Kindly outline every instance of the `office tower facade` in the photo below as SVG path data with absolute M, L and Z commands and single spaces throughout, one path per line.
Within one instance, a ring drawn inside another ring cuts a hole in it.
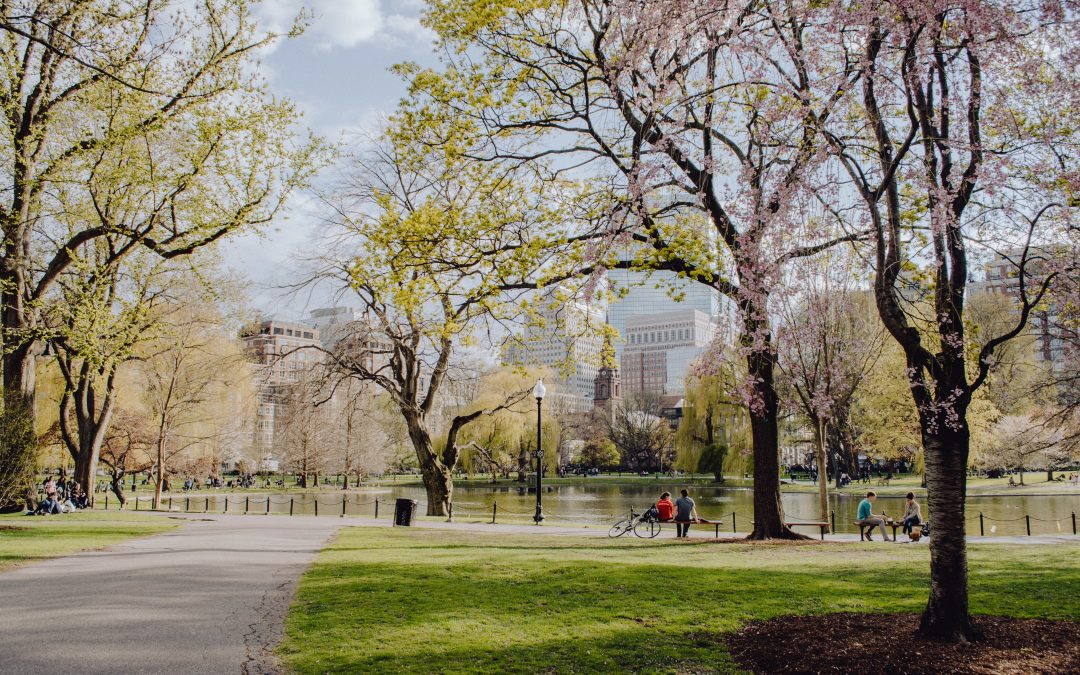
M 536 320 L 527 323 L 522 333 L 506 351 L 505 362 L 514 365 L 550 368 L 554 374 L 552 381 L 555 385 L 551 396 L 566 412 L 585 412 L 592 408 L 595 380 L 600 367 L 604 313 L 593 305 L 572 298 L 561 302 L 550 294 L 539 302 Z
M 241 339 L 253 362 L 258 401 L 252 444 L 264 456 L 272 453 L 279 414 L 288 388 L 299 382 L 304 374 L 317 367 L 322 361 L 321 354 L 318 350 L 309 348 L 321 346 L 319 330 L 309 324 L 271 319 L 263 321 L 241 332 Z
M 704 352 L 715 336 L 716 325 L 710 316 L 697 309 L 684 308 L 675 310 L 626 317 L 625 339 L 620 360 L 623 387 L 627 396 L 643 393 L 676 395 L 685 393 L 685 380 L 695 360 Z
M 721 311 L 730 303 L 723 301 L 716 290 L 694 280 L 679 277 L 672 272 L 658 271 L 650 274 L 635 270 L 614 269 L 606 272 L 606 279 L 609 287 L 617 297 L 607 307 L 607 321 L 619 334 L 615 344 L 617 363 L 621 363 L 622 351 L 630 344 L 628 340 L 628 322 L 631 317 L 656 314 L 679 309 L 696 310 L 715 322 L 719 320 Z

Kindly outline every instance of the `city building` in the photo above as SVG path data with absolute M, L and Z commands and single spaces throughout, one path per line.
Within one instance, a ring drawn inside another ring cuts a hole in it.
M 1035 358 L 1038 362 L 1054 367 L 1060 367 L 1065 362 L 1064 343 L 1058 326 L 1059 308 L 1052 302 L 1033 311 L 1029 320 L 1029 329 L 1034 341 Z M 973 294 L 981 292 L 1006 296 L 1019 302 L 1020 287 L 1019 262 L 1022 252 L 1018 250 L 1005 252 L 995 257 L 984 266 L 984 281 L 969 284 L 969 292 Z M 1037 255 L 1037 261 L 1029 263 L 1025 281 L 1026 288 L 1031 293 L 1035 293 L 1041 281 L 1045 266 L 1039 264 L 1038 260 L 1046 260 L 1047 254 L 1030 254 Z
M 241 332 L 241 339 L 253 362 L 258 398 L 258 404 L 253 432 L 252 446 L 266 462 L 279 460 L 273 454 L 276 421 L 289 387 L 299 382 L 305 373 L 310 373 L 322 361 L 321 352 L 313 348 L 321 346 L 319 330 L 311 325 L 283 320 L 272 319 L 263 321 Z
M 648 392 L 663 395 L 676 395 L 685 393 L 685 379 L 694 360 L 700 356 L 715 337 L 716 325 L 707 314 L 697 309 L 686 308 L 649 314 L 633 315 L 626 318 L 624 343 L 620 361 L 625 396 Z
M 630 318 L 661 313 L 679 309 L 697 310 L 713 321 L 718 321 L 724 308 L 731 306 L 730 302 L 723 300 L 717 291 L 697 281 L 679 277 L 672 272 L 660 271 L 649 273 L 637 270 L 613 269 L 606 272 L 606 279 L 610 289 L 617 297 L 607 307 L 607 322 L 618 332 L 619 338 L 615 343 L 616 362 L 621 364 L 622 353 L 630 344 L 628 340 L 628 323 Z
M 553 371 L 552 403 L 569 412 L 584 412 L 592 409 L 595 380 L 600 368 L 603 328 L 605 319 L 602 311 L 590 304 L 572 298 L 563 300 L 556 293 L 549 293 L 537 303 L 536 316 L 526 323 L 522 334 L 516 337 L 504 354 L 507 364 L 534 367 L 546 367 Z

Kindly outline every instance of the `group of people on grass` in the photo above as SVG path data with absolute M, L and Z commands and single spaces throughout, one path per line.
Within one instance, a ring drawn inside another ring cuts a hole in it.
M 50 476 L 42 484 L 41 492 L 43 496 L 38 502 L 36 507 L 29 513 L 33 515 L 47 515 L 73 512 L 77 510 L 89 508 L 89 499 L 85 491 L 75 479 L 66 480 L 62 475 L 58 481 Z
M 873 505 L 877 497 L 875 491 L 869 491 L 864 499 L 859 504 L 856 520 L 857 524 L 869 527 L 868 538 L 873 541 L 873 529 L 880 526 L 883 540 L 890 541 L 885 527 L 893 521 L 883 512 L 879 514 L 873 514 Z M 912 492 L 907 492 L 906 497 L 906 509 L 902 521 L 904 534 L 910 537 L 914 528 L 923 524 L 921 509 Z

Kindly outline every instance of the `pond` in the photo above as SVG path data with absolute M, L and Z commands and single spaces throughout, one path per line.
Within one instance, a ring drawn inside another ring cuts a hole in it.
M 1080 513 L 1080 489 L 1064 486 L 1061 494 L 998 495 L 970 496 L 967 503 L 968 532 L 979 534 L 979 513 L 982 517 L 985 535 L 1022 535 L 1028 533 L 1025 516 L 1029 516 L 1032 535 L 1073 533 L 1073 513 Z M 633 507 L 640 512 L 653 503 L 664 489 L 677 495 L 680 484 L 659 479 L 655 487 L 641 484 L 582 484 L 545 486 L 543 502 L 546 521 L 551 524 L 609 525 Z M 469 486 L 457 486 L 454 495 L 454 514 L 459 517 L 489 517 L 497 504 L 498 520 L 526 520 L 535 510 L 535 493 L 518 486 Z M 730 532 L 733 513 L 737 532 L 749 531 L 753 513 L 751 489 L 696 485 L 689 489 L 703 518 L 723 521 L 721 532 Z M 422 515 L 426 497 L 422 486 L 388 486 L 367 487 L 344 495 L 346 515 L 374 515 L 375 501 L 379 500 L 380 517 L 390 517 L 395 497 L 418 499 Z M 327 516 L 342 514 L 343 493 L 337 490 L 318 494 L 271 495 L 269 507 L 270 512 Z M 234 512 L 267 512 L 266 495 L 173 496 L 173 507 L 199 511 L 224 512 Z M 782 500 L 788 520 L 816 520 L 817 493 L 783 493 Z M 830 496 L 839 532 L 858 532 L 853 522 L 861 496 L 834 494 Z M 903 496 L 882 496 L 878 500 L 874 510 L 897 518 L 904 513 Z M 805 533 L 815 533 L 815 528 L 802 528 Z

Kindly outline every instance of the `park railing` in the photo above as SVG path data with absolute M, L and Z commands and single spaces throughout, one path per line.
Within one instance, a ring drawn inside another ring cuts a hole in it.
M 374 499 L 361 501 L 344 494 L 339 498 L 324 494 L 305 493 L 300 495 L 171 495 L 162 497 L 159 510 L 187 513 L 258 514 L 333 516 L 367 516 L 379 519 L 380 508 L 393 510 L 394 500 Z M 993 518 L 980 512 L 967 517 L 969 534 L 973 534 L 976 524 L 979 536 L 987 536 L 1020 534 L 1020 522 L 1027 536 L 1078 533 L 1077 513 L 1050 518 L 1026 514 L 1011 518 Z M 455 515 L 493 524 L 531 522 L 536 511 L 516 511 L 500 507 L 496 499 L 489 509 L 458 508 Z M 579 525 L 596 524 L 625 517 L 625 513 L 600 514 L 570 514 L 544 509 L 544 522 L 560 522 Z M 740 525 L 748 532 L 753 526 L 752 519 L 733 511 L 720 518 L 709 521 L 718 537 L 722 532 L 738 533 Z M 130 496 L 123 507 L 106 493 L 95 507 L 105 509 L 128 508 L 135 511 L 152 510 L 153 496 Z M 817 527 L 817 519 L 788 514 L 786 521 L 795 527 Z M 830 512 L 831 531 L 837 533 L 837 512 Z M 999 531 L 999 525 L 1010 524 L 1007 529 L 1017 530 L 1013 533 Z M 454 520 L 455 508 L 450 504 L 449 520 Z M 418 503 L 419 514 L 425 511 L 424 503 Z

